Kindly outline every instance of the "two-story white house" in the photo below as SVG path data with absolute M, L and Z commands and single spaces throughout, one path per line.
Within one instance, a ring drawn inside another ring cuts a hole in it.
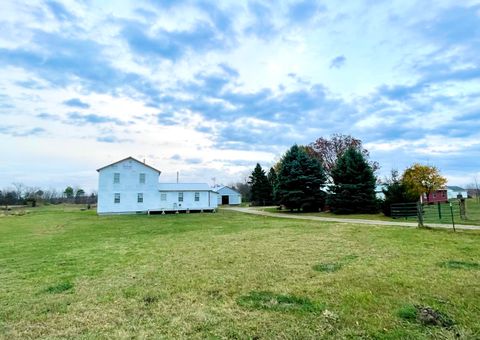
M 161 171 L 130 157 L 97 169 L 99 174 L 98 195 L 97 214 L 131 213 L 186 212 L 195 211 L 214 211 L 218 206 L 218 194 L 210 189 L 207 183 L 159 183 L 159 178 Z

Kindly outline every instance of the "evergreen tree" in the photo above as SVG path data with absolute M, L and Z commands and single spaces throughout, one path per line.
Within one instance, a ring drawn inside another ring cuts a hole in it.
M 306 152 L 305 148 L 294 145 L 286 152 L 281 161 L 278 176 L 277 196 L 279 203 L 283 205 L 288 209 L 292 210 L 294 209 L 306 211 L 317 211 L 323 206 L 325 198 L 325 193 L 320 190 L 326 179 L 324 170 L 320 162 Z
M 272 189 L 265 173 L 265 172 L 258 162 L 255 168 L 250 177 L 251 193 L 251 201 L 253 205 L 266 205 L 271 203 L 272 196 L 271 198 Z
M 65 196 L 68 198 L 73 198 L 74 196 L 74 189 L 70 186 L 68 186 L 64 191 Z
M 267 178 L 269 182 L 272 189 L 272 193 L 271 195 L 272 199 L 272 203 L 274 203 L 276 204 L 278 200 L 277 198 L 278 182 L 277 174 L 274 168 L 272 167 L 271 167 L 267 176 Z
M 372 169 L 361 152 L 354 148 L 349 148 L 337 160 L 336 164 L 331 173 L 334 185 L 330 187 L 331 194 L 329 196 L 327 203 L 332 211 L 337 214 L 368 213 L 372 213 L 377 211 L 377 201 L 375 191 L 376 180 Z
M 391 205 L 397 203 L 401 203 L 416 202 L 419 198 L 415 195 L 410 194 L 405 184 L 401 180 L 398 175 L 398 171 L 392 169 L 391 178 L 387 182 L 384 189 L 382 190 L 385 196 L 385 198 L 382 203 L 382 210 L 385 216 L 391 216 Z

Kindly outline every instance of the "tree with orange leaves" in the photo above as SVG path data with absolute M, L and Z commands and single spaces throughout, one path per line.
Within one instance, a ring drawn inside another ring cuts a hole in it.
M 447 182 L 446 178 L 441 175 L 439 170 L 434 166 L 423 165 L 418 163 L 415 163 L 404 171 L 402 178 L 402 182 L 405 186 L 408 192 L 413 195 L 417 195 L 419 197 L 424 194 L 428 195 L 427 196 L 427 203 L 431 193 L 442 188 Z

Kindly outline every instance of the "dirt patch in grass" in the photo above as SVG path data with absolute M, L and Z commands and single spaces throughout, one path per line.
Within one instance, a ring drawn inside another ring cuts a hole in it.
M 414 305 L 405 305 L 397 313 L 399 317 L 405 320 L 412 322 L 416 322 L 425 326 L 437 326 L 447 328 L 454 326 L 454 322 L 449 316 L 442 312 L 434 309 L 430 307 Z
M 451 269 L 458 269 L 475 270 L 480 270 L 480 264 L 475 262 L 469 262 L 461 261 L 452 260 L 448 261 L 439 263 L 439 266 Z
M 307 298 L 290 295 L 275 294 L 271 292 L 261 291 L 263 292 L 257 292 L 253 291 L 246 295 L 242 296 L 237 300 L 238 304 L 244 307 L 274 311 L 297 312 L 309 312 L 323 310 L 322 306 L 318 305 Z
M 48 293 L 55 294 L 69 291 L 75 286 L 70 282 L 64 282 L 51 286 L 48 287 L 44 290 Z

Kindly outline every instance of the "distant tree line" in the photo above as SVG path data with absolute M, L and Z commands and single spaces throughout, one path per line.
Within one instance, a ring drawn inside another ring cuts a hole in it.
M 293 145 L 283 156 L 279 162 L 269 169 L 268 173 L 257 163 L 247 183 L 240 183 L 236 185 L 237 189 L 241 186 L 249 188 L 248 196 L 252 205 L 278 205 L 290 210 L 303 211 L 311 211 L 328 210 L 337 214 L 372 213 L 383 211 L 386 215 L 390 215 L 390 206 L 394 203 L 417 201 L 421 195 L 426 194 L 427 200 L 430 193 L 443 187 L 446 183 L 446 179 L 442 177 L 436 167 L 425 165 L 415 164 L 405 170 L 401 177 L 397 171 L 392 171 L 392 176 L 384 181 L 382 185 L 385 199 L 381 200 L 377 199 L 376 185 L 381 183 L 374 174 L 380 167 L 378 163 L 369 159 L 369 152 L 363 146 L 362 141 L 351 136 L 339 134 L 333 134 L 330 139 L 321 137 L 309 145 L 305 146 Z
M 13 205 L 26 205 L 35 206 L 39 204 L 57 204 L 64 203 L 87 204 L 95 204 L 97 201 L 97 196 L 96 191 L 88 194 L 81 188 L 69 186 L 62 191 L 54 189 L 42 189 L 38 187 L 30 187 L 20 183 L 12 183 L 12 187 L 6 188 L 0 190 L 0 206 L 7 207 Z

